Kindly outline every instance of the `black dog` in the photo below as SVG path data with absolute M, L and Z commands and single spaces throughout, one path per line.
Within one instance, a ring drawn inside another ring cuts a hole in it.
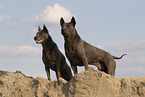
M 47 74 L 48 80 L 52 80 L 50 78 L 50 69 L 54 70 L 56 73 L 57 79 L 59 84 L 59 77 L 61 77 L 68 81 L 70 81 L 72 77 L 71 69 L 70 68 L 66 62 L 64 55 L 61 53 L 56 44 L 52 39 L 48 32 L 47 28 L 46 28 L 44 24 L 43 29 L 42 31 L 39 25 L 38 31 L 35 37 L 34 36 L 34 40 L 35 40 L 37 44 L 42 44 L 43 49 L 42 58 L 43 62 L 45 65 L 45 69 Z
M 81 39 L 76 30 L 75 27 L 76 22 L 74 17 L 72 17 L 71 22 L 67 23 L 66 24 L 63 18 L 61 18 L 60 22 L 61 28 L 61 32 L 64 37 L 65 43 L 64 48 L 65 46 L 65 52 L 67 57 L 71 64 L 72 69 L 73 69 L 75 75 L 77 72 L 77 66 L 85 66 L 85 70 L 89 69 L 88 68 L 88 64 L 91 64 L 97 66 L 100 71 L 104 71 L 104 72 L 114 76 L 115 74 L 115 72 L 116 64 L 114 59 L 121 59 L 125 54 L 120 57 L 117 57 L 113 56 L 107 52 L 98 48 L 97 48 L 93 46 Z

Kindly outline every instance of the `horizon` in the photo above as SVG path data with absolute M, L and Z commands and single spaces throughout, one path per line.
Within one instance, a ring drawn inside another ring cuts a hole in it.
M 34 37 L 37 32 L 38 26 L 42 28 L 44 24 L 45 24 L 51 36 L 58 47 L 62 52 L 65 56 L 64 49 L 64 39 L 61 34 L 60 19 L 62 16 L 66 22 L 70 21 L 72 16 L 74 16 L 76 21 L 76 29 L 81 38 L 85 41 L 92 45 L 100 48 L 108 52 L 114 56 L 120 56 L 125 53 L 128 54 L 121 59 L 116 61 L 116 70 L 115 77 L 129 77 L 144 76 L 145 74 L 145 21 L 145 1 L 141 0 L 140 1 L 132 0 L 133 1 L 127 0 L 117 1 L 113 0 L 105 1 L 95 0 L 91 1 L 76 1 L 78 0 L 70 1 L 65 0 L 64 2 L 58 0 L 54 1 L 44 0 L 43 1 L 39 0 L 0 0 L 0 31 L 2 35 L 0 37 L 0 68 L 4 71 L 15 72 L 16 70 L 20 71 L 26 75 L 36 77 L 40 77 L 47 78 L 46 75 L 44 65 L 42 61 L 42 46 L 34 42 Z M 56 80 L 56 74 L 51 70 L 51 79 Z M 84 67 L 79 67 L 79 72 L 84 71 Z M 93 66 L 93 68 L 97 70 L 97 68 Z M 70 66 L 68 59 L 67 62 Z

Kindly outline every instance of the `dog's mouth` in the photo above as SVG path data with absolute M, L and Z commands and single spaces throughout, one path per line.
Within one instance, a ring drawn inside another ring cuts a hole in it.
M 63 38 L 70 38 L 70 35 L 68 35 L 64 33 L 61 34 L 65 37 Z
M 68 35 L 64 35 L 65 38 L 70 38 L 70 36 Z
M 36 40 L 36 43 L 40 44 L 41 43 L 42 43 L 44 39 L 40 40 Z

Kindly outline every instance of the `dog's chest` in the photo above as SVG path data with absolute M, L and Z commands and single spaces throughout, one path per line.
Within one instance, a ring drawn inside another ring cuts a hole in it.
M 79 53 L 77 53 L 77 49 L 76 49 L 72 47 L 70 48 L 71 47 L 67 48 L 66 49 L 66 55 L 69 60 L 70 61 L 72 61 L 70 62 L 76 65 L 82 65 L 82 61 L 80 55 L 79 57 Z
M 43 51 L 42 59 L 44 64 L 46 64 L 44 65 L 52 69 L 53 71 L 55 68 L 55 62 L 56 58 L 55 60 L 55 54 L 52 52 L 45 52 Z
M 73 47 L 67 47 L 66 49 L 66 53 L 68 57 L 72 57 L 76 56 L 75 53 L 75 51 Z

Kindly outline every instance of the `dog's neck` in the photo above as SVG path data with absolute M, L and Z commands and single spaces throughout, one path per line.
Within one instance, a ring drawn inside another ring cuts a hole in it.
M 70 45 L 76 44 L 74 43 L 79 41 L 78 40 L 82 39 L 81 38 L 78 34 L 76 30 L 75 29 L 75 33 L 74 31 L 75 35 L 70 35 L 70 37 L 69 38 L 65 38 L 65 44 Z
M 45 50 L 49 51 L 52 50 L 55 46 L 54 47 L 55 44 L 51 37 L 50 35 L 44 43 L 42 43 L 43 50 L 47 51 Z

